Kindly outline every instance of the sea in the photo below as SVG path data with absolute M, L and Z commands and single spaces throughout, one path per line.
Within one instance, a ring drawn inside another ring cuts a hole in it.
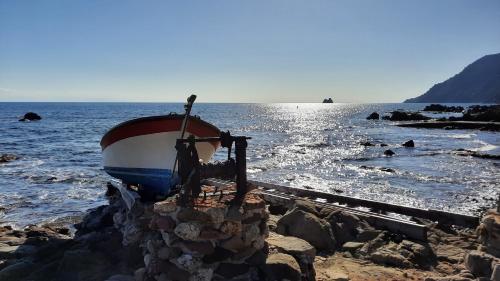
M 377 112 L 382 115 L 394 110 L 419 111 L 426 104 L 325 104 L 303 103 L 262 104 L 196 103 L 192 113 L 234 135 L 250 136 L 247 154 L 248 162 L 248 178 L 295 187 L 309 188 L 337 194 L 421 208 L 430 208 L 473 215 L 494 206 L 500 187 L 500 161 L 461 156 L 454 152 L 458 149 L 468 149 L 490 154 L 500 154 L 500 133 L 482 131 L 403 128 L 395 126 L 395 122 L 379 120 L 365 120 L 370 113 Z M 0 224 L 21 228 L 27 225 L 51 222 L 68 223 L 77 221 L 87 209 L 108 203 L 104 195 L 110 176 L 103 172 L 100 139 L 107 130 L 121 122 L 139 117 L 183 112 L 183 103 L 0 103 L 0 153 L 16 154 L 20 159 L 6 163 L 0 163 Z M 34 122 L 18 122 L 19 117 L 30 111 L 38 113 L 44 119 Z M 415 148 L 405 148 L 400 144 L 414 139 Z M 223 159 L 227 153 L 220 149 L 214 159 Z M 392 149 L 396 154 L 391 157 L 383 156 L 386 149 Z M 362 142 L 371 142 L 376 146 L 362 146 Z M 437 118 L 443 114 L 426 113 Z M 382 142 L 389 146 L 381 147 Z

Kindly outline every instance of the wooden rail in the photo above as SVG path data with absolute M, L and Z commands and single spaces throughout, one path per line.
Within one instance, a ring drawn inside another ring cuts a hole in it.
M 423 225 L 409 221 L 403 220 L 369 212 L 362 211 L 351 208 L 334 205 L 330 203 L 324 203 L 313 201 L 316 205 L 327 209 L 338 210 L 352 214 L 368 222 L 372 226 L 378 229 L 388 230 L 394 233 L 402 234 L 412 239 L 423 241 L 427 241 L 427 227 Z M 261 191 L 259 193 L 263 195 L 264 200 L 277 204 L 283 204 L 287 205 L 296 199 L 296 196 L 287 194 L 282 194 L 266 191 Z
M 477 227 L 479 223 L 479 219 L 478 217 L 454 213 L 431 209 L 423 209 L 386 203 L 382 202 L 334 194 L 313 190 L 285 186 L 257 181 L 249 180 L 248 182 L 253 185 L 262 187 L 266 190 L 276 190 L 288 194 L 292 194 L 299 197 L 306 197 L 316 199 L 322 199 L 327 201 L 325 202 L 335 202 L 345 204 L 352 206 L 360 206 L 386 212 L 393 212 L 399 214 L 427 219 L 441 223 L 468 227 Z
M 326 202 L 313 201 L 318 207 L 334 210 L 340 210 L 344 212 L 350 213 L 355 215 L 366 221 L 375 228 L 388 230 L 394 233 L 402 234 L 410 238 L 423 241 L 427 241 L 427 227 L 423 225 L 407 220 L 387 216 L 371 212 L 368 212 L 352 208 L 341 206 Z M 267 190 L 259 184 L 254 184 L 255 187 L 259 187 L 259 192 L 268 203 L 287 206 L 288 206 L 296 199 L 303 197 L 292 194 L 275 190 Z M 222 188 L 225 186 L 235 184 L 224 180 L 212 179 L 207 179 L 204 183 Z

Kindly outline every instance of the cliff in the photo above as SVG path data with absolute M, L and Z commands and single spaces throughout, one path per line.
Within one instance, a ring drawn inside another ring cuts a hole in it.
M 432 87 L 424 94 L 415 98 L 407 99 L 404 103 L 429 103 L 433 102 L 450 103 L 500 103 L 500 53 L 482 57 L 466 67 L 459 73 L 445 81 L 437 84 Z

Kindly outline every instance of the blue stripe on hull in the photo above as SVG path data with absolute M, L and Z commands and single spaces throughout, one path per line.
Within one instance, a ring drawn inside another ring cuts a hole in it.
M 177 182 L 177 176 L 172 177 L 172 171 L 169 169 L 156 169 L 134 168 L 108 167 L 105 166 L 104 169 L 108 174 L 116 178 L 121 179 L 124 183 L 129 184 L 139 184 L 141 185 L 150 192 L 162 195 L 166 195 L 170 190 Z

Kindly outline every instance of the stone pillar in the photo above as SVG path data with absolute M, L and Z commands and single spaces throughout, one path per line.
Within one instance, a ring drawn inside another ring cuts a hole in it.
M 265 240 L 268 236 L 267 220 L 268 216 L 264 200 L 258 195 L 251 192 L 247 194 L 240 206 L 234 206 L 230 204 L 235 195 L 235 190 L 230 194 L 226 193 L 222 195 L 212 187 L 204 186 L 202 193 L 207 193 L 206 197 L 200 196 L 194 203 L 192 207 L 179 207 L 176 198 L 172 197 L 154 204 L 154 215 L 150 225 L 153 232 L 145 242 L 146 249 L 144 257 L 145 267 L 144 280 L 166 281 L 171 280 L 226 280 L 230 279 L 241 280 L 259 280 L 259 269 L 265 263 L 267 255 L 267 246 Z

